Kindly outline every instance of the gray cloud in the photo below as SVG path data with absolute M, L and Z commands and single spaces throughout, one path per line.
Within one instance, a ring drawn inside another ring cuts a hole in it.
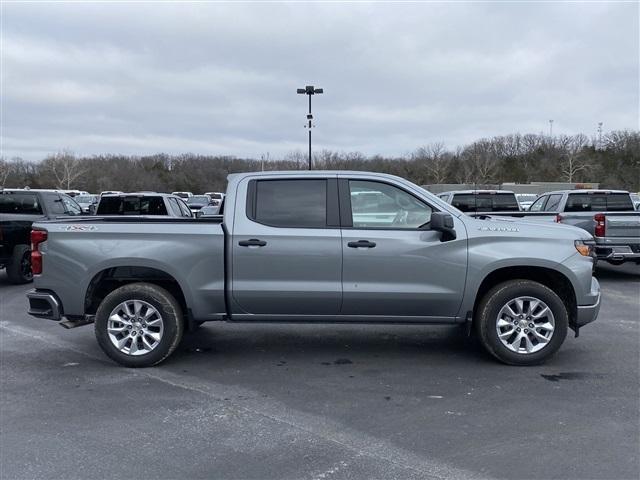
M 313 99 L 317 123 L 314 133 L 315 147 L 397 156 L 428 142 L 443 141 L 451 147 L 482 137 L 508 133 L 546 131 L 548 119 L 554 118 L 554 132 L 592 134 L 601 120 L 606 130 L 638 128 L 639 83 L 639 7 L 637 3 L 487 4 L 255 4 L 102 3 L 6 4 L 2 5 L 2 155 L 36 159 L 65 147 L 80 154 L 119 153 L 191 152 L 256 157 L 269 151 L 272 157 L 305 146 L 305 99 L 294 92 L 309 81 L 325 88 L 325 95 Z

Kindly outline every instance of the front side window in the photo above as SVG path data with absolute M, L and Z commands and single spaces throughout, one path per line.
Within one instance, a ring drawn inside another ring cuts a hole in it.
M 45 196 L 47 208 L 49 215 L 65 215 L 65 208 L 60 197 L 57 193 L 46 193 Z
M 545 211 L 550 212 L 555 212 L 559 210 L 559 207 L 562 196 L 561 194 L 551 194 L 545 208 Z
M 397 187 L 379 182 L 351 180 L 349 186 L 353 227 L 362 229 L 371 228 L 415 229 L 429 222 L 431 217 L 432 209 L 412 195 Z
M 253 211 L 250 215 L 251 219 L 266 225 L 278 227 L 309 228 L 327 228 L 327 181 L 323 179 L 305 179 L 303 180 L 256 180 Z
M 64 206 L 65 210 L 68 215 L 81 215 L 82 211 L 78 204 L 72 199 L 68 196 L 62 194 L 62 202 Z
M 191 211 L 187 205 L 183 200 L 177 200 L 180 209 L 183 217 L 189 217 L 189 218 L 193 217 L 193 215 Z
M 529 211 L 534 212 L 538 212 L 543 211 L 545 203 L 546 203 L 548 197 L 547 196 L 543 196 L 539 198 L 530 206 Z
M 179 217 L 183 216 L 183 213 L 180 208 L 178 202 L 175 198 L 168 198 L 169 204 L 174 216 Z

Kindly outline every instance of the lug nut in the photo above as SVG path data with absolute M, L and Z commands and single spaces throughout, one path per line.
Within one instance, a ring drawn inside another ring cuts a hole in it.
M 518 332 L 522 331 L 521 330 L 521 328 L 519 327 L 515 330 Z
M 532 323 L 531 322 L 528 326 L 533 329 L 534 328 L 534 324 Z
M 142 328 L 146 328 L 146 324 L 143 323 L 142 326 Z
M 128 329 L 132 329 L 132 325 L 128 325 L 127 327 Z
M 529 333 L 529 330 L 528 329 L 524 329 L 524 333 Z
M 136 336 L 136 333 L 138 332 L 134 331 L 132 332 L 132 336 Z

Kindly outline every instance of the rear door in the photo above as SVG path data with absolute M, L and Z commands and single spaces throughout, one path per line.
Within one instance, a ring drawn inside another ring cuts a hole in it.
M 236 205 L 246 205 L 246 209 L 235 209 L 231 242 L 232 258 L 232 296 L 237 308 L 232 308 L 235 318 L 258 319 L 262 316 L 296 316 L 335 315 L 339 313 L 342 294 L 341 276 L 342 272 L 342 253 L 337 200 L 337 181 L 335 177 L 289 178 L 285 177 L 265 179 L 258 177 L 244 181 L 237 188 Z
M 428 318 L 454 317 L 458 312 L 464 291 L 467 263 L 467 248 L 466 231 L 461 221 L 454 217 L 457 239 L 441 243 L 441 234 L 428 229 L 431 213 L 437 209 L 400 185 L 382 181 L 362 180 L 348 177 L 339 179 L 341 219 L 342 223 L 343 289 L 342 315 L 361 316 L 363 320 L 387 317 L 423 321 Z

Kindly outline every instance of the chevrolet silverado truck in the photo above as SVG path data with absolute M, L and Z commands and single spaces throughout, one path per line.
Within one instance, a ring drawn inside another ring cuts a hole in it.
M 475 332 L 488 352 L 506 364 L 527 365 L 540 363 L 558 350 L 571 327 L 574 331 L 597 318 L 600 306 L 600 287 L 593 275 L 592 238 L 586 231 L 568 226 L 474 219 L 403 178 L 374 173 L 332 171 L 244 173 L 230 175 L 221 215 L 208 218 L 180 219 L 141 217 L 88 217 L 78 221 L 53 221 L 34 224 L 31 240 L 35 289 L 27 293 L 30 315 L 60 321 L 67 328 L 93 323 L 98 343 L 108 357 L 127 367 L 145 367 L 160 363 L 175 350 L 184 332 L 206 321 L 339 323 L 458 324 Z
M 491 211 L 466 213 L 480 218 L 505 216 L 520 218 L 524 221 L 541 222 L 552 222 L 579 227 L 595 237 L 596 246 L 595 253 L 597 259 L 616 265 L 628 262 L 640 263 L 640 212 L 636 211 L 631 195 L 625 190 L 579 189 L 549 192 L 537 197 L 527 212 Z

